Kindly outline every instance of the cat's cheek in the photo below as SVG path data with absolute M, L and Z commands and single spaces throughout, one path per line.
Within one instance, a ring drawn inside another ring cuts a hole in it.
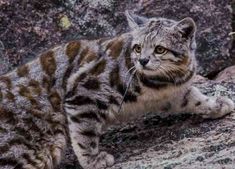
M 136 55 L 131 55 L 131 59 L 136 62 L 137 62 L 139 57 Z
M 147 69 L 152 70 L 153 70 L 153 71 L 158 69 L 160 65 L 160 62 L 158 61 L 152 61 L 150 60 L 148 64 L 146 66 Z

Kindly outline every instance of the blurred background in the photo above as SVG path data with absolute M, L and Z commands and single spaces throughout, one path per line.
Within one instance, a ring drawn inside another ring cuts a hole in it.
M 39 53 L 56 45 L 74 39 L 93 39 L 101 37 L 110 37 L 128 31 L 127 24 L 124 14 L 124 10 L 131 10 L 137 14 L 149 17 L 165 17 L 171 19 L 179 20 L 185 17 L 192 17 L 195 21 L 198 27 L 197 36 L 197 50 L 196 55 L 198 62 L 198 72 L 200 80 L 194 83 L 205 93 L 209 95 L 227 95 L 235 101 L 235 67 L 229 67 L 235 64 L 235 44 L 234 40 L 235 36 L 230 34 L 235 30 L 235 0 L 131 0 L 17 0 L 0 0 L 0 75 L 5 73 L 22 64 L 36 57 Z M 185 115 L 164 119 L 151 115 L 147 115 L 137 123 L 133 122 L 121 127 L 118 127 L 111 130 L 102 138 L 102 149 L 105 149 L 113 153 L 117 160 L 116 165 L 112 168 L 141 169 L 146 168 L 150 169 L 161 168 L 167 169 L 176 168 L 234 168 L 235 164 L 235 116 L 232 115 L 227 118 L 216 121 L 201 121 L 196 117 Z M 80 168 L 70 148 L 67 150 L 66 157 L 60 167 L 62 169 L 71 169 Z

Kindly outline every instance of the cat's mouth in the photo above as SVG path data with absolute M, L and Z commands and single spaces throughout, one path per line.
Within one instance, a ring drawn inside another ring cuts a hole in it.
M 154 68 L 151 67 L 147 65 L 145 66 L 139 65 L 141 64 L 136 64 L 136 66 L 135 66 L 138 73 L 144 75 L 150 76 L 154 76 L 154 75 L 158 74 L 158 67 Z
M 150 72 L 156 71 L 156 69 L 161 65 L 158 65 L 158 66 L 154 68 L 151 66 L 147 64 L 144 66 L 138 63 L 135 65 L 135 66 L 137 70 L 137 71 L 142 72 L 147 72 L 145 73 Z

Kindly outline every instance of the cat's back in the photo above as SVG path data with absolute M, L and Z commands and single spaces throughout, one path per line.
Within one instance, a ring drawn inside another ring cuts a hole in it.
M 90 97 L 94 99 L 99 99 L 110 94 L 106 91 L 113 91 L 109 85 L 113 73 L 114 65 L 121 64 L 120 69 L 124 67 L 125 60 L 118 59 L 121 49 L 119 41 L 102 39 L 100 40 L 88 40 L 72 41 L 48 50 L 39 55 L 36 59 L 26 64 L 21 66 L 7 74 L 0 76 L 0 169 L 23 168 L 51 168 L 59 162 L 68 138 L 67 127 L 67 122 L 64 109 L 64 102 L 71 92 L 70 89 L 78 90 L 78 94 L 85 93 L 80 91 L 80 89 L 86 89 L 86 97 Z M 102 109 L 107 108 L 102 102 L 98 102 Z M 94 88 L 94 83 L 103 85 L 98 85 L 98 87 Z M 82 82 L 83 75 L 86 75 Z M 106 52 L 109 48 L 109 53 Z
M 51 168 L 59 162 L 61 157 L 62 152 L 66 144 L 67 137 L 66 130 L 66 119 L 62 110 L 62 96 L 56 85 L 56 73 L 60 74 L 59 69 L 65 65 L 58 65 L 59 62 L 66 64 L 62 56 L 63 49 L 65 45 L 61 45 L 42 54 L 37 58 L 31 62 L 18 68 L 7 74 L 0 76 L 0 169 L 27 168 Z M 43 67 L 43 63 L 47 66 L 50 67 Z
M 18 105 L 16 100 L 15 102 L 13 96 L 8 96 L 13 100 L 8 100 L 3 97 L 3 100 L 0 104 L 0 169 L 32 168 L 32 166 L 37 166 L 40 168 L 46 165 L 53 165 L 54 161 L 58 161 L 61 157 L 61 150 L 64 148 L 66 141 L 65 127 L 62 127 L 65 123 L 64 119 L 61 114 L 56 114 L 52 112 L 48 113 L 35 108 L 29 108 L 24 101 L 20 101 Z M 6 89 L 6 91 L 1 90 L 1 94 L 2 93 L 10 95 L 9 93 L 10 91 Z M 60 152 L 53 157 L 53 152 L 57 152 L 56 151 Z

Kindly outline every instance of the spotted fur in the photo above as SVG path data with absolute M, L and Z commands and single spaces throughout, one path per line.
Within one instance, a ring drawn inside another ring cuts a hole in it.
M 68 42 L 45 52 L 32 62 L 26 64 L 11 72 L 0 77 L 0 168 L 5 169 L 53 169 L 59 164 L 66 146 L 71 142 L 74 151 L 83 169 L 102 169 L 114 165 L 114 159 L 112 155 L 99 151 L 99 140 L 104 130 L 108 125 L 121 122 L 141 115 L 145 112 L 153 111 L 163 116 L 169 115 L 170 113 L 191 112 L 200 115 L 205 118 L 218 118 L 232 111 L 234 107 L 233 101 L 226 98 L 213 98 L 205 96 L 196 88 L 191 86 L 191 80 L 195 74 L 196 64 L 194 56 L 195 48 L 195 35 L 196 29 L 194 21 L 189 18 L 177 21 L 161 18 L 155 18 L 147 19 L 127 12 L 126 15 L 131 31 L 116 37 L 90 41 L 84 40 Z

